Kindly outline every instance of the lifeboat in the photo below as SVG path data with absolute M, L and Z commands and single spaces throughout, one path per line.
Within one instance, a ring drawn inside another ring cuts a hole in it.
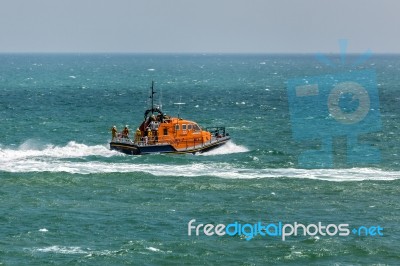
M 154 98 L 154 82 L 152 82 L 151 91 L 151 108 L 145 111 L 143 121 L 135 132 L 129 132 L 127 127 L 120 133 L 116 132 L 115 126 L 112 130 L 113 134 L 110 144 L 110 149 L 131 155 L 136 155 L 158 153 L 199 153 L 211 150 L 224 144 L 230 139 L 229 133 L 226 132 L 225 127 L 217 127 L 201 128 L 196 122 L 177 117 L 172 117 L 163 113 L 160 107 L 154 105 L 153 96 Z

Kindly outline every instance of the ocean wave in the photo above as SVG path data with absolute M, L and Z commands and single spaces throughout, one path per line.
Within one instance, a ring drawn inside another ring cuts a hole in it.
M 148 251 L 160 253 L 173 253 L 170 250 L 166 251 L 161 250 L 161 249 L 150 246 L 146 246 L 140 241 L 135 241 L 137 242 L 130 241 L 128 247 L 123 245 L 120 249 L 114 250 L 96 250 L 89 248 L 84 248 L 77 246 L 62 246 L 56 245 L 44 247 L 30 248 L 26 248 L 27 251 L 35 253 L 49 253 L 69 255 L 83 255 L 86 257 L 103 256 L 110 257 L 127 253 L 131 252 L 133 250 L 129 246 L 134 245 L 143 252 Z
M 56 254 L 73 255 L 85 255 L 85 257 L 100 256 L 113 256 L 122 252 L 124 250 L 117 250 L 113 251 L 109 250 L 99 250 L 101 251 L 92 250 L 88 248 L 84 248 L 77 246 L 65 246 L 53 245 L 55 246 L 41 247 L 39 248 L 25 249 L 35 253 L 37 252 L 40 253 L 52 253 Z
M 67 246 L 60 246 L 54 245 L 56 246 L 52 246 L 46 247 L 33 249 L 32 251 L 34 251 L 46 253 L 68 254 L 89 254 L 89 252 L 85 250 L 84 251 L 81 247 L 73 246 L 69 247 Z
M 163 176 L 194 177 L 211 176 L 229 179 L 246 179 L 269 178 L 286 178 L 309 179 L 323 180 L 340 182 L 345 181 L 382 180 L 393 180 L 400 179 L 400 171 L 387 171 L 379 169 L 363 168 L 339 169 L 300 169 L 290 168 L 268 169 L 260 169 L 240 168 L 228 163 L 189 163 L 183 167 L 182 165 L 159 164 L 153 164 L 149 168 L 149 164 L 127 163 L 113 163 L 93 161 L 91 162 L 73 162 L 56 160 L 52 161 L 42 161 L 29 159 L 24 161 L 1 165 L 0 170 L 2 171 L 18 173 L 23 172 L 63 172 L 75 174 L 119 173 L 145 173 L 157 176 Z

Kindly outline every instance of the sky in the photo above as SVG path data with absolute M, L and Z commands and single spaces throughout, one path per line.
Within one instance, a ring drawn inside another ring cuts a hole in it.
M 0 0 L 0 53 L 36 52 L 65 53 L 235 53 L 339 53 L 338 39 L 348 39 L 348 53 L 362 53 L 369 49 L 375 53 L 400 53 L 400 4 L 399 0 L 204 0 L 23 0 Z

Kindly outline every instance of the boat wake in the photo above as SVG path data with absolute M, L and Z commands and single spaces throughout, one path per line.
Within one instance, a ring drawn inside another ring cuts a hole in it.
M 119 153 L 109 150 L 106 145 L 102 145 L 88 146 L 84 144 L 80 144 L 73 141 L 69 142 L 66 146 L 62 147 L 49 144 L 44 145 L 37 142 L 33 140 L 27 140 L 16 149 L 0 149 L 0 162 L 20 161 L 21 160 L 37 158 L 78 158 L 90 156 L 94 156 L 109 157 L 119 155 Z
M 248 152 L 249 151 L 245 146 L 237 145 L 231 141 L 228 141 L 228 142 L 221 146 L 217 148 L 207 152 L 201 153 L 198 155 L 207 156 L 220 155 L 236 153 Z
M 109 150 L 107 146 L 99 145 L 90 146 L 71 141 L 65 146 L 43 145 L 38 147 L 29 142 L 25 143 L 16 149 L 6 149 L 0 148 L 0 171 L 13 173 L 48 172 L 62 172 L 76 174 L 119 173 L 142 173 L 157 176 L 198 177 L 209 176 L 230 179 L 286 178 L 307 179 L 335 181 L 392 180 L 400 179 L 400 171 L 389 171 L 373 168 L 329 169 L 310 169 L 280 168 L 276 169 L 266 168 L 261 169 L 248 167 L 236 162 L 213 162 L 204 157 L 208 161 L 189 160 L 183 168 L 181 164 L 165 163 L 152 163 L 150 168 L 148 162 L 144 160 L 145 156 L 133 157 Z M 214 155 L 249 151 L 245 147 L 237 145 L 231 142 L 227 147 L 222 147 L 203 155 Z M 125 160 L 112 159 L 113 156 L 125 157 Z

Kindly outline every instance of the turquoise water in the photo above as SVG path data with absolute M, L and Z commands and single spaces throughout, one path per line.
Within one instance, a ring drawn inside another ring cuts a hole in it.
M 373 264 L 396 265 L 400 263 L 400 234 L 398 227 L 400 216 L 398 193 L 400 185 L 399 146 L 400 55 L 381 55 L 373 57 L 356 70 L 372 69 L 376 71 L 382 129 L 359 137 L 380 150 L 380 161 L 372 164 L 350 165 L 346 163 L 346 139 L 342 136 L 334 140 L 334 167 L 330 169 L 303 169 L 297 160 L 303 150 L 320 147 L 318 140 L 300 142 L 293 140 L 287 92 L 287 81 L 293 78 L 322 75 L 347 71 L 345 66 L 334 68 L 322 65 L 313 56 L 303 55 L 100 55 L 0 55 L 0 119 L 2 127 L 0 134 L 0 237 L 0 263 L 7 265 L 119 265 L 222 264 L 245 265 L 283 264 L 300 265 L 358 265 Z M 110 128 L 115 124 L 120 130 L 126 123 L 133 129 L 139 125 L 148 103 L 148 93 L 153 79 L 165 113 L 175 115 L 179 112 L 175 102 L 185 102 L 180 111 L 182 117 L 196 121 L 202 126 L 225 125 L 232 138 L 231 142 L 216 150 L 196 155 L 170 155 L 128 156 L 109 150 Z M 188 235 L 188 222 L 196 218 L 195 224 L 266 223 L 349 224 L 349 228 L 383 226 L 383 235 L 313 236 L 289 236 L 284 242 L 280 237 L 259 236 L 247 241 L 245 235 L 225 236 Z M 348 61 L 356 60 L 357 56 L 349 56 Z M 333 56 L 334 62 L 340 62 L 339 57 Z

